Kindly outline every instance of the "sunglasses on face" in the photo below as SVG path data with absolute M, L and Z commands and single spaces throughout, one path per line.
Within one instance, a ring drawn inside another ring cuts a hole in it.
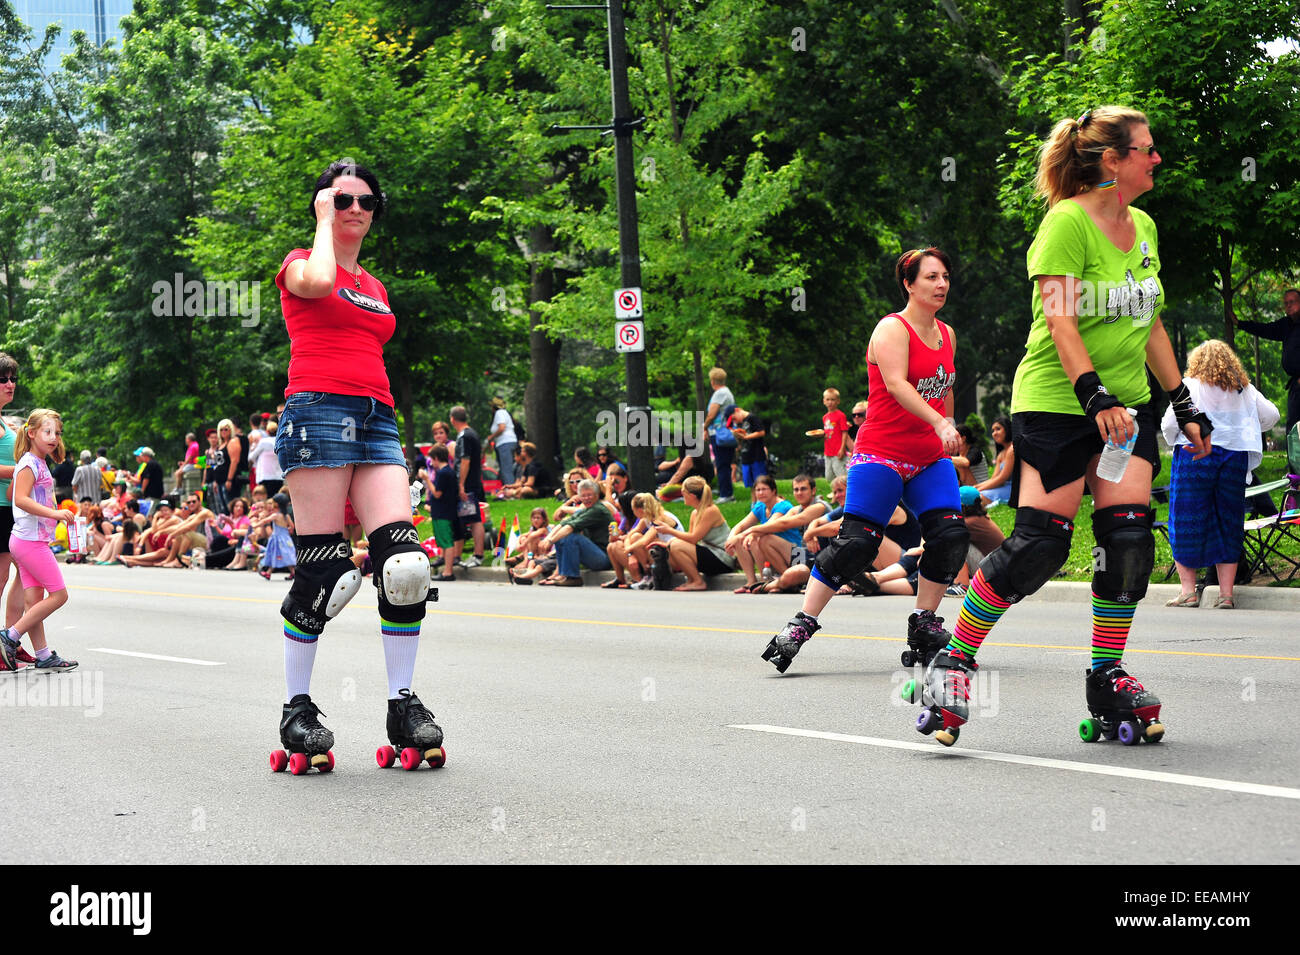
M 865 418 L 865 412 L 854 412 L 852 417 L 858 418 L 860 417 Z
M 15 374 L 10 376 L 0 376 L 0 383 L 12 383 L 16 384 L 19 380 Z
M 1153 154 L 1158 154 L 1159 151 L 1156 146 L 1153 144 L 1148 146 L 1121 146 L 1115 148 L 1130 151 L 1135 151 L 1143 154 L 1148 157 Z
M 359 204 L 363 211 L 374 211 L 378 201 L 374 194 L 354 195 L 340 192 L 334 196 L 334 204 L 337 211 L 344 211 L 352 207 L 354 198 Z

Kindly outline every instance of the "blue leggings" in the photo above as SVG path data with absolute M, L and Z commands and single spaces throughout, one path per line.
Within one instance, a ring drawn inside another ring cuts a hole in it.
M 886 528 L 900 499 L 918 516 L 939 508 L 957 512 L 961 511 L 959 485 L 952 459 L 941 458 L 919 472 L 906 483 L 894 468 L 865 461 L 849 467 L 844 515 L 851 515 L 871 521 Z M 829 586 L 814 565 L 812 576 Z

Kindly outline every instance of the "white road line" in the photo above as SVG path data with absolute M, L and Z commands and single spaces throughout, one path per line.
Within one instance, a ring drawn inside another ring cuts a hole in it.
M 89 648 L 89 652 L 97 652 L 156 660 L 206 666 L 216 666 L 225 665 L 225 662 L 218 662 L 145 653 L 105 648 Z
M 919 743 L 766 725 L 729 725 L 730 728 L 851 743 L 869 746 L 923 752 L 945 757 L 958 757 L 1016 764 L 1068 771 L 1130 778 L 1163 783 L 1290 799 L 1300 799 L 1300 789 L 1123 767 L 1045 758 L 1032 756 L 957 748 L 947 749 L 936 743 Z

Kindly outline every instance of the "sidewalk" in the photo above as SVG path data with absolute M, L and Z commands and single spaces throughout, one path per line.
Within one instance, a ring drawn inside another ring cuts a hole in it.
M 1237 586 L 1233 591 L 1238 610 L 1300 611 L 1300 587 Z M 1088 604 L 1091 598 L 1091 583 L 1058 581 L 1047 584 L 1026 601 Z M 504 568 L 482 566 L 474 569 L 455 568 L 455 576 L 461 580 L 509 585 Z M 1178 584 L 1151 584 L 1142 604 L 1146 606 L 1162 606 L 1181 592 Z M 744 583 L 745 577 L 739 573 L 705 577 L 710 592 L 730 592 Z M 614 576 L 612 571 L 583 571 L 584 587 L 597 587 Z M 1217 586 L 1209 586 L 1203 593 L 1200 610 L 1212 610 L 1215 599 L 1219 593 Z M 675 574 L 675 583 L 681 583 L 685 578 Z M 452 588 L 456 583 L 450 582 L 438 586 Z M 957 598 L 945 598 L 947 603 L 953 603 Z

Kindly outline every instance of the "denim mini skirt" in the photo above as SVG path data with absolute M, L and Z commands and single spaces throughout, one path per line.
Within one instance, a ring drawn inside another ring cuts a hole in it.
M 293 394 L 286 400 L 275 441 L 275 452 L 285 476 L 299 468 L 335 467 L 366 464 L 388 464 L 406 467 L 393 408 L 370 397 L 304 391 Z

